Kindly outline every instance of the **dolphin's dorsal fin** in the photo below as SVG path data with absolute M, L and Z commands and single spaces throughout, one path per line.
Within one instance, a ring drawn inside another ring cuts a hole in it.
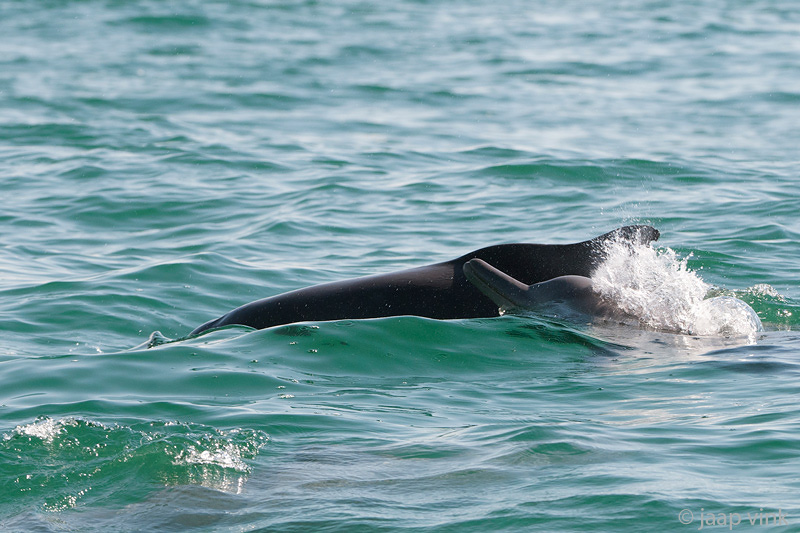
M 502 310 L 527 310 L 536 311 L 552 306 L 567 306 L 569 310 L 584 313 L 592 313 L 602 310 L 603 306 L 593 292 L 591 278 L 573 275 L 561 276 L 528 286 L 481 259 L 474 258 L 463 265 L 463 271 L 468 280 Z
M 466 262 L 463 266 L 464 273 L 470 282 L 484 294 L 497 304 L 499 308 L 504 309 L 525 307 L 528 300 L 528 285 L 524 284 L 482 260 L 476 258 Z

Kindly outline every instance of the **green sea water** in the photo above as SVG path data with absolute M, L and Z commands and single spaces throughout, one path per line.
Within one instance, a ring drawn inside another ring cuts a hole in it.
M 2 531 L 690 531 L 759 530 L 800 531 L 800 289 L 796 259 L 800 256 L 800 7 L 788 0 L 695 0 L 625 2 L 409 0 L 386 3 L 340 0 L 119 2 L 114 0 L 6 2 L 0 2 L 0 523 Z M 627 325 L 578 325 L 530 315 L 450 321 L 405 317 L 294 324 L 259 331 L 237 326 L 186 339 L 193 328 L 249 301 L 309 285 L 424 265 L 500 242 L 579 242 L 628 223 L 649 223 L 661 230 L 660 254 L 670 249 L 717 294 L 736 295 L 757 311 L 765 330 L 751 338 L 693 335 Z

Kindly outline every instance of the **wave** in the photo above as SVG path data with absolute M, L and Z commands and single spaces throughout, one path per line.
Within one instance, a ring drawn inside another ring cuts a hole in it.
M 118 423 L 109 425 L 94 420 L 76 417 L 49 418 L 41 417 L 30 423 L 20 425 L 0 437 L 0 455 L 6 459 L 0 464 L 3 493 L 12 496 L 16 513 L 32 504 L 44 511 L 61 511 L 91 502 L 112 502 L 122 477 L 134 482 L 144 492 L 150 484 L 165 486 L 192 484 L 227 492 L 240 492 L 250 472 L 249 462 L 270 439 L 264 431 L 245 429 L 222 430 L 196 423 L 157 421 L 135 423 L 129 426 Z M 126 494 L 124 501 L 130 501 L 131 494 Z

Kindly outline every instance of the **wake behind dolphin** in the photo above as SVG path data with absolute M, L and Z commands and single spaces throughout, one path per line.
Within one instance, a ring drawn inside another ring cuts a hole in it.
M 518 243 L 491 246 L 474 251 L 453 260 L 403 271 L 329 283 L 300 289 L 247 304 L 196 328 L 191 334 L 195 335 L 211 329 L 229 325 L 244 325 L 259 329 L 297 322 L 371 318 L 410 315 L 439 319 L 475 318 L 499 316 L 499 307 L 468 280 L 463 270 L 464 264 L 477 257 L 524 284 L 534 284 L 569 275 L 589 277 L 607 257 L 608 242 L 620 242 L 630 245 L 646 245 L 659 238 L 659 232 L 650 226 L 639 225 L 622 227 L 593 239 L 573 244 L 555 245 Z

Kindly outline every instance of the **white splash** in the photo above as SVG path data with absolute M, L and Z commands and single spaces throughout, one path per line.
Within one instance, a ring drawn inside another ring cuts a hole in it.
M 612 301 L 624 312 L 639 320 L 643 326 L 655 329 L 693 335 L 755 338 L 756 334 L 763 329 L 759 318 L 753 309 L 741 300 L 728 296 L 707 297 L 712 287 L 686 266 L 691 255 L 680 260 L 674 251 L 668 248 L 658 250 L 650 246 L 633 246 L 626 242 L 614 241 L 607 244 L 607 258 L 597 269 L 592 276 L 595 291 L 605 298 Z
M 215 449 L 200 449 L 190 444 L 185 451 L 181 451 L 175 459 L 174 464 L 192 464 L 208 466 L 210 465 L 233 469 L 240 472 L 249 472 L 249 468 L 242 458 L 240 448 L 236 445 L 232 443 L 225 443 L 212 447 Z
M 29 424 L 17 426 L 15 429 L 16 434 L 32 437 L 36 437 L 47 443 L 52 443 L 56 436 L 65 432 L 64 425 L 74 425 L 74 421 L 70 419 L 55 420 L 50 418 L 43 418 Z

